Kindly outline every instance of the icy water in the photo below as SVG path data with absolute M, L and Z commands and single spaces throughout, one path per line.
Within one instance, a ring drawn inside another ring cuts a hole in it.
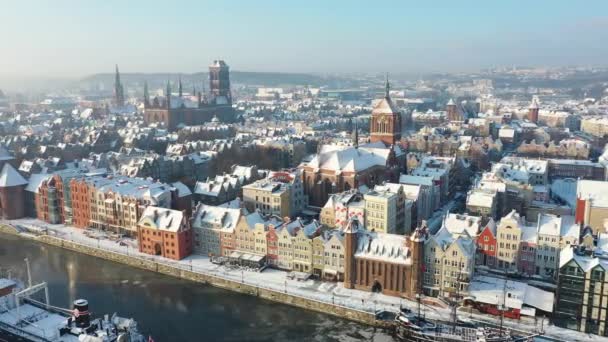
M 383 332 L 345 320 L 211 287 L 132 268 L 119 264 L 0 233 L 0 267 L 3 273 L 8 268 L 21 279 L 26 280 L 24 258 L 29 258 L 34 282 L 47 281 L 51 297 L 51 304 L 68 308 L 75 299 L 84 298 L 89 300 L 90 308 L 94 315 L 116 312 L 122 316 L 135 318 L 144 334 L 153 336 L 155 342 L 168 341 L 376 341 L 389 342 L 394 340 Z

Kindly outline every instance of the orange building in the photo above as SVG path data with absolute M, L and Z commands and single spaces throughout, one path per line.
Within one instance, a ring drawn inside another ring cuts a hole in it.
M 139 251 L 148 254 L 157 255 L 176 260 L 180 260 L 190 255 L 192 252 L 193 245 L 192 232 L 189 221 L 184 212 L 160 207 L 149 206 L 144 211 L 137 225 L 138 235 Z

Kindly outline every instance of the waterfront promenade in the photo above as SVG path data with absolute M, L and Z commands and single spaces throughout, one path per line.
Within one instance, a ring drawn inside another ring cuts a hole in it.
M 4 231 L 50 244 L 140 268 L 260 297 L 266 299 L 338 316 L 369 325 L 378 325 L 374 313 L 380 310 L 397 311 L 401 305 L 414 310 L 418 304 L 407 299 L 356 290 L 345 289 L 341 283 L 324 282 L 312 280 L 300 281 L 286 277 L 288 272 L 268 268 L 262 272 L 214 264 L 205 256 L 193 255 L 183 260 L 175 261 L 160 257 L 140 253 L 134 240 L 113 241 L 100 234 L 86 236 L 84 230 L 60 225 L 50 225 L 34 219 L 22 219 L 3 223 L 14 228 L 2 227 Z M 529 331 L 537 331 L 543 323 L 547 337 L 561 338 L 572 335 L 572 340 L 581 341 L 594 341 L 596 337 L 547 325 L 547 321 L 542 323 L 531 320 L 516 321 L 506 320 L 505 326 L 515 329 Z M 423 305 L 424 314 L 431 319 L 450 320 L 449 309 L 442 307 Z M 496 317 L 472 313 L 471 318 L 490 323 L 496 323 Z M 459 314 L 469 316 L 467 311 Z

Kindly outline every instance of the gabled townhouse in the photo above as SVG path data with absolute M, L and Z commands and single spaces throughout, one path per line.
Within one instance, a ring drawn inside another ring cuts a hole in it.
M 496 257 L 497 253 L 497 227 L 494 219 L 490 218 L 483 228 L 481 230 L 476 240 L 477 245 L 477 249 L 476 264 L 486 266 L 490 268 L 496 267 L 497 263 Z

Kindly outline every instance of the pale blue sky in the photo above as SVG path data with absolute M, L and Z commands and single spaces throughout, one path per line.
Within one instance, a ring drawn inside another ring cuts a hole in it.
M 0 8 L 0 74 L 40 76 L 79 76 L 99 72 L 111 72 L 116 62 L 124 72 L 194 72 L 204 70 L 212 59 L 224 58 L 234 70 L 316 72 L 383 72 L 468 71 L 498 65 L 605 65 L 608 52 L 608 0 L 572 1 L 515 1 L 437 1 L 425 0 L 411 1 L 301 0 L 297 1 L 229 0 L 154 1 L 150 0 L 5 0 Z

